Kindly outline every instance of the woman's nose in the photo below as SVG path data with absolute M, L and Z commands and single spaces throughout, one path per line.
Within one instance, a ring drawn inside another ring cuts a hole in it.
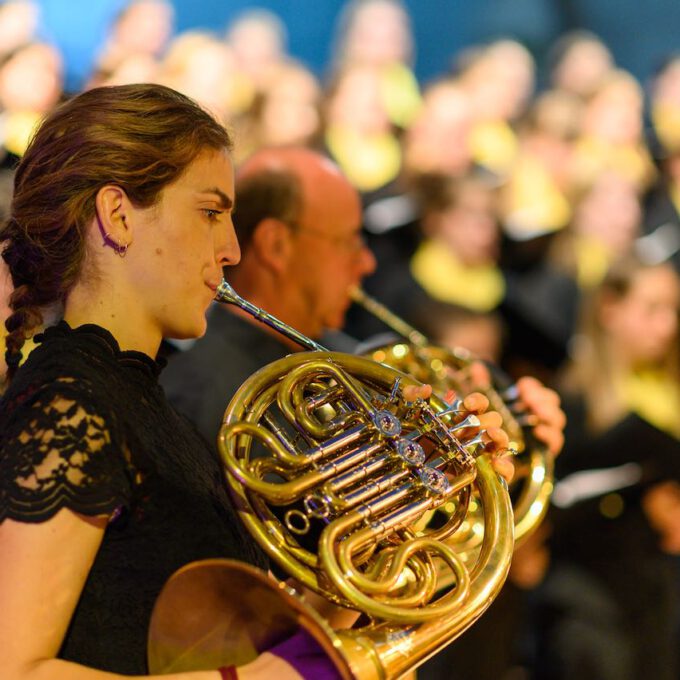
M 215 258 L 217 263 L 221 266 L 233 266 L 239 263 L 241 258 L 241 251 L 232 221 L 229 219 L 225 229 L 216 230 L 216 234 L 219 234 L 218 239 L 215 245 Z

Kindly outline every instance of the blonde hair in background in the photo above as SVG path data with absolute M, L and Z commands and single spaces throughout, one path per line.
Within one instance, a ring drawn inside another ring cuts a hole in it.
M 588 414 L 588 424 L 592 431 L 601 432 L 617 422 L 628 410 L 623 402 L 617 389 L 618 380 L 624 376 L 629 367 L 617 360 L 602 320 L 604 304 L 622 301 L 631 291 L 640 273 L 645 271 L 672 266 L 668 263 L 647 263 L 634 255 L 629 255 L 614 263 L 599 286 L 588 295 L 582 303 L 578 329 L 572 340 L 571 359 L 562 377 L 563 389 L 584 395 Z M 664 377 L 677 384 L 680 380 L 680 345 L 676 341 L 655 366 Z

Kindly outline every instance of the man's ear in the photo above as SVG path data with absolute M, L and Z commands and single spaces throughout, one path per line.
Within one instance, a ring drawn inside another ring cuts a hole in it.
M 132 224 L 134 220 L 130 219 L 129 211 L 132 209 L 132 205 L 123 189 L 115 185 L 109 184 L 100 188 L 97 193 L 95 199 L 96 217 L 103 240 L 121 248 L 127 247 L 133 242 L 133 229 Z
M 291 227 L 282 221 L 274 218 L 266 218 L 257 224 L 252 235 L 250 247 L 261 263 L 276 273 L 281 274 L 287 271 L 293 252 L 294 245 Z

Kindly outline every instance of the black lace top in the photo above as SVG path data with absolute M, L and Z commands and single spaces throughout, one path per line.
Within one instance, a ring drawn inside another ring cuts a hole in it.
M 157 381 L 160 365 L 141 352 L 122 351 L 108 331 L 92 324 L 72 329 L 64 321 L 37 337 L 39 344 L 18 372 L 0 403 L 0 521 L 8 517 L 23 522 L 44 522 L 64 507 L 88 516 L 108 515 L 110 520 L 59 656 L 100 669 L 129 674 L 146 674 L 146 639 L 151 610 L 162 585 L 175 570 L 190 561 L 210 557 L 235 557 L 266 568 L 266 559 L 241 527 L 228 501 L 219 460 L 191 424 L 170 407 Z

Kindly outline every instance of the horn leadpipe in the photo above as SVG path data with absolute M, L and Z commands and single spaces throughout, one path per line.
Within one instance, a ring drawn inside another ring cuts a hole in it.
M 383 322 L 390 328 L 416 346 L 421 348 L 425 347 L 430 343 L 427 337 L 389 309 L 382 303 L 367 294 L 364 290 L 359 287 L 355 287 L 350 290 L 350 295 L 353 300 L 367 311 Z
M 241 297 L 226 280 L 222 279 L 216 290 L 215 300 L 224 303 L 232 304 L 242 309 L 261 322 L 309 350 L 314 351 L 328 351 L 327 348 L 317 343 L 302 333 L 270 314 Z

